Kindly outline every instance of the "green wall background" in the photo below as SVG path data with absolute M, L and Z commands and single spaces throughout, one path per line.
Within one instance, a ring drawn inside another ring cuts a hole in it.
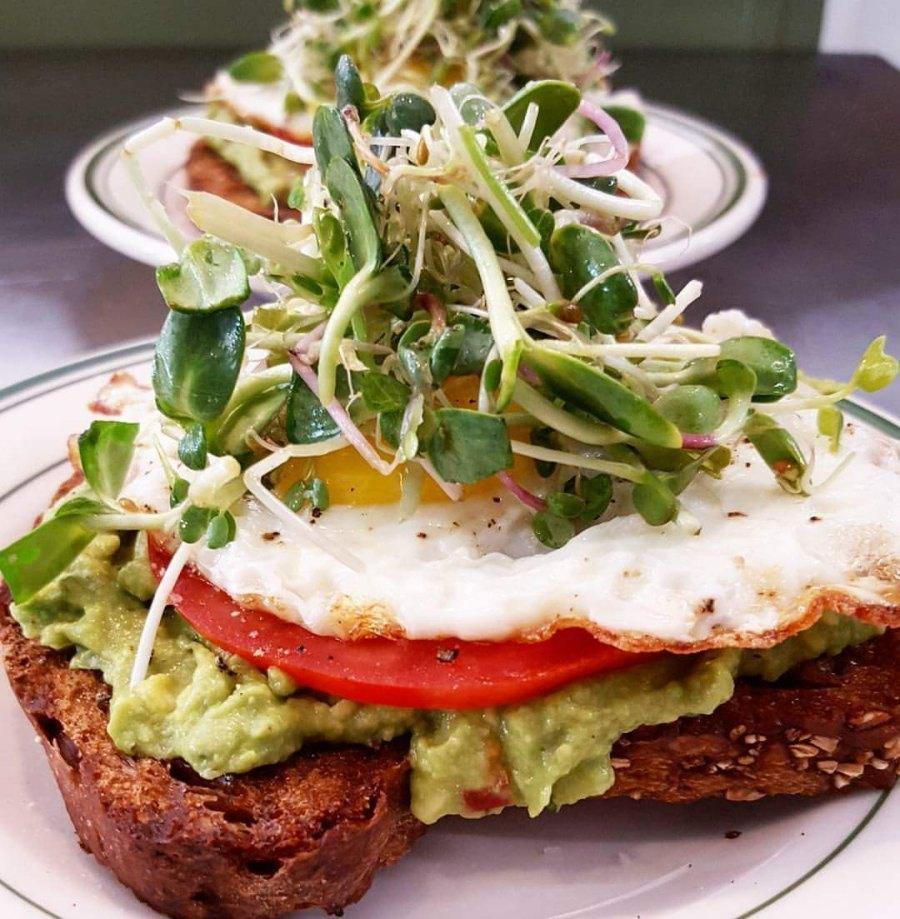
M 0 36 L 0 48 L 200 47 L 257 46 L 264 43 L 269 30 L 284 15 L 278 0 L 146 0 L 6 0 Z M 765 51 L 813 49 L 817 46 L 824 0 L 599 0 L 599 6 L 620 26 L 613 47 L 761 50 Z

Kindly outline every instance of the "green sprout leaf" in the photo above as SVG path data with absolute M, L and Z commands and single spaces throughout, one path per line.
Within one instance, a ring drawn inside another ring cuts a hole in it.
M 544 80 L 531 82 L 517 92 L 503 107 L 503 111 L 515 132 L 519 134 L 529 106 L 532 102 L 538 106 L 538 114 L 529 146 L 530 151 L 537 150 L 543 140 L 556 132 L 577 109 L 581 101 L 581 95 L 577 88 L 567 82 L 556 80 Z
M 292 511 L 297 512 L 301 510 L 307 502 L 307 486 L 305 481 L 300 481 L 293 484 L 285 493 L 282 500 L 285 505 Z
M 369 198 L 357 171 L 339 157 L 331 161 L 325 174 L 325 182 L 332 199 L 339 209 L 347 234 L 351 258 L 357 271 L 372 270 L 381 262 L 381 240 L 376 228 Z
M 586 507 L 586 503 L 581 497 L 576 494 L 563 491 L 550 493 L 546 499 L 547 508 L 551 513 L 561 517 L 572 519 L 580 517 L 585 511 Z
M 727 358 L 716 360 L 714 371 L 709 375 L 709 384 L 721 395 L 728 398 L 723 420 L 715 431 L 717 437 L 729 437 L 744 424 L 751 409 L 751 402 L 757 385 L 755 373 L 751 367 L 737 360 Z
M 297 210 L 302 210 L 305 204 L 306 196 L 303 177 L 302 176 L 295 179 L 288 194 L 286 201 L 288 207 Z
M 466 331 L 463 326 L 455 324 L 443 330 L 432 347 L 429 363 L 431 376 L 436 385 L 441 385 L 453 371 L 458 361 L 466 336 Z
M 559 277 L 563 293 L 570 298 L 575 297 L 583 287 L 619 264 L 619 260 L 607 239 L 594 229 L 577 224 L 569 224 L 554 231 L 550 239 L 549 258 L 551 266 Z M 594 286 L 577 301 L 591 327 L 608 334 L 615 334 L 627 328 L 633 318 L 633 312 L 637 302 L 637 289 L 628 274 L 624 271 L 613 274 Z
M 341 54 L 335 67 L 336 105 L 339 112 L 349 105 L 354 106 L 358 111 L 362 119 L 366 116 L 366 95 L 363 81 L 358 69 L 349 55 Z
M 244 256 L 237 247 L 204 237 L 186 246 L 181 254 L 179 262 L 161 266 L 156 271 L 157 284 L 167 304 L 174 310 L 188 313 L 217 311 L 240 305 L 250 296 L 250 288 Z
M 321 511 L 327 510 L 330 504 L 330 496 L 326 485 L 324 481 L 318 478 L 311 479 L 309 487 L 309 495 L 313 507 Z
M 612 500 L 613 492 L 613 481 L 610 475 L 603 473 L 591 477 L 580 476 L 576 490 L 585 503 L 585 507 L 581 517 L 582 521 L 586 523 L 591 522 L 601 516 L 607 509 Z
M 425 125 L 435 124 L 436 118 L 435 110 L 427 100 L 418 94 L 410 92 L 398 92 L 393 95 L 385 112 L 385 126 L 389 135 L 399 136 L 404 129 L 419 133 Z
M 238 384 L 229 402 L 218 419 L 208 427 L 210 449 L 218 455 L 230 455 L 242 460 L 252 454 L 252 436 L 262 434 L 279 413 L 287 400 L 290 386 L 291 370 L 287 365 L 276 365 L 263 373 L 250 377 Z
M 680 448 L 682 441 L 681 433 L 674 425 L 655 410 L 650 404 L 604 372 L 572 356 L 539 347 L 531 347 L 524 352 L 523 360 L 557 396 L 628 434 L 658 446 Z
M 80 462 L 86 481 L 96 495 L 105 501 L 114 501 L 120 492 L 132 460 L 134 449 L 134 442 L 139 430 L 139 424 L 116 421 L 104 421 L 96 420 L 79 438 L 78 443 Z
M 576 39 L 582 26 L 582 19 L 576 11 L 561 7 L 549 6 L 541 15 L 538 21 L 538 26 L 543 37 L 552 44 L 559 45 L 567 45 L 573 43 Z
M 278 81 L 283 75 L 283 67 L 279 59 L 274 55 L 265 51 L 255 51 L 247 54 L 239 58 L 229 65 L 228 72 L 231 78 L 239 82 L 262 83 L 270 83 Z
M 16 603 L 26 603 L 44 587 L 66 570 L 88 545 L 96 534 L 84 525 L 80 516 L 75 514 L 67 514 L 48 520 L 0 552 L 0 571 Z
M 359 173 L 352 140 L 340 112 L 334 106 L 319 106 L 313 120 L 313 144 L 317 165 L 323 181 L 332 162 L 338 159 L 343 160 L 353 171 Z
M 639 144 L 642 140 L 646 125 L 646 119 L 643 113 L 635 109 L 620 105 L 605 105 L 603 110 L 617 121 L 627 141 L 631 144 Z
M 329 507 L 330 499 L 326 484 L 320 478 L 314 478 L 308 481 L 300 481 L 291 486 L 285 494 L 283 500 L 284 504 L 296 513 L 308 505 L 319 511 L 324 511 Z
M 201 470 L 206 467 L 208 450 L 205 429 L 202 423 L 196 422 L 190 425 L 178 445 L 178 454 L 180 461 L 191 470 Z
M 514 465 L 506 423 L 500 417 L 467 409 L 441 408 L 435 412 L 436 427 L 428 445 L 428 455 L 439 475 L 448 482 L 472 484 Z
M 658 478 L 651 473 L 647 471 L 642 482 L 635 484 L 632 493 L 632 499 L 636 510 L 647 523 L 653 526 L 661 526 L 675 519 L 678 513 L 678 501 L 672 491 Z
M 204 536 L 211 521 L 217 513 L 214 509 L 192 505 L 185 509 L 179 522 L 178 529 L 179 537 L 183 542 L 192 544 L 197 542 Z
M 163 414 L 177 420 L 211 421 L 220 415 L 229 401 L 237 381 L 243 357 L 245 340 L 245 322 L 239 307 L 209 313 L 186 313 L 170 311 L 157 342 L 153 371 L 153 385 L 158 407 Z
M 717 393 L 708 387 L 694 384 L 689 384 L 674 387 L 664 392 L 653 404 L 655 409 L 683 432 L 694 433 L 708 433 L 714 430 L 719 424 L 722 412 L 722 404 Z
M 771 417 L 757 412 L 752 415 L 744 426 L 744 433 L 774 474 L 779 485 L 786 491 L 792 494 L 804 494 L 804 481 L 807 470 L 807 462 L 792 435 Z
M 334 279 L 338 289 L 342 289 L 348 282 L 353 275 L 355 270 L 347 248 L 347 240 L 341 222 L 330 212 L 323 210 L 317 210 L 313 223 L 321 256 Z
M 170 489 L 170 507 L 174 508 L 185 501 L 187 499 L 190 485 L 188 481 L 183 478 L 179 477 L 172 482 Z
M 235 539 L 236 531 L 236 522 L 232 514 L 227 511 L 222 511 L 212 516 L 206 530 L 206 539 L 209 549 L 220 549 Z
M 793 351 L 778 341 L 766 337 L 744 336 L 723 341 L 721 347 L 721 359 L 738 361 L 752 369 L 756 377 L 754 397 L 764 397 L 759 401 L 773 401 L 795 391 L 797 384 L 797 371 L 795 357 Z
M 360 375 L 358 387 L 367 408 L 375 412 L 385 412 L 401 410 L 406 406 L 410 397 L 410 389 L 406 384 L 391 375 L 375 371 L 370 371 Z
M 430 320 L 416 320 L 407 326 L 397 343 L 397 356 L 404 374 L 415 389 L 420 390 L 430 387 L 431 375 L 429 361 L 431 347 L 427 340 L 431 327 Z
M 327 412 L 318 397 L 299 376 L 294 375 L 290 387 L 285 422 L 285 433 L 289 443 L 304 444 L 318 443 L 336 436 L 341 433 L 339 427 Z
M 462 375 L 480 373 L 483 368 L 488 355 L 493 344 L 493 339 L 488 322 L 482 318 L 461 313 L 453 316 L 451 328 L 462 329 L 464 333 L 457 356 L 452 369 L 452 375 Z
M 495 32 L 503 25 L 522 15 L 523 9 L 522 0 L 494 0 L 494 2 L 482 3 L 478 10 L 478 17 L 484 28 L 491 32 Z
M 78 496 L 64 502 L 54 509 L 53 517 L 74 516 L 87 517 L 105 514 L 110 512 L 110 507 L 102 502 L 86 496 Z
M 844 422 L 844 415 L 839 409 L 832 405 L 826 405 L 818 409 L 817 416 L 817 426 L 820 434 L 829 438 L 831 452 L 836 453 L 840 445 L 840 439 Z
M 898 373 L 898 359 L 885 353 L 886 336 L 880 336 L 871 342 L 866 349 L 850 383 L 866 392 L 871 393 L 881 390 L 890 384 L 896 377 Z
M 575 534 L 575 527 L 571 520 L 547 510 L 537 512 L 532 518 L 532 529 L 537 539 L 544 545 L 552 549 L 558 549 L 565 545 Z

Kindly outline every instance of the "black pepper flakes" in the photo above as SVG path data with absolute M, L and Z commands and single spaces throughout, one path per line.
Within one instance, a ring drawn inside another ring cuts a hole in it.
M 426 539 L 427 537 L 427 533 L 421 531 L 416 534 L 418 539 Z
M 725 838 L 731 840 L 739 838 L 743 834 L 738 830 L 731 830 L 724 833 Z
M 821 517 L 816 515 L 813 515 L 809 517 L 809 522 L 813 522 L 814 523 L 819 522 L 823 519 Z

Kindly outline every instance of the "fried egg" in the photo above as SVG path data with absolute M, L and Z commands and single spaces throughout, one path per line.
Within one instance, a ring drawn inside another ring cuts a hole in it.
M 815 415 L 785 421 L 802 443 L 816 441 L 817 476 L 821 481 L 852 452 L 852 459 L 827 487 L 807 498 L 785 494 L 750 444 L 740 443 L 720 480 L 700 476 L 681 496 L 702 527 L 694 536 L 673 524 L 653 528 L 627 509 L 627 496 L 619 495 L 611 513 L 555 551 L 546 550 L 532 535 L 529 512 L 489 481 L 467 489 L 462 501 L 452 502 L 437 488 L 426 485 L 418 508 L 403 520 L 399 510 L 400 478 L 375 474 L 350 448 L 304 463 L 304 469 L 283 467 L 276 492 L 313 468 L 329 487 L 332 507 L 311 521 L 317 532 L 363 562 L 358 572 L 315 544 L 285 530 L 284 521 L 246 494 L 233 509 L 238 525 L 236 539 L 223 549 L 197 548 L 192 562 L 206 577 L 241 603 L 261 606 L 316 633 L 349 637 L 384 634 L 414 638 L 504 639 L 544 637 L 560 626 L 578 625 L 624 649 L 691 651 L 729 645 L 764 648 L 811 624 L 826 608 L 853 614 L 884 625 L 900 625 L 900 458 L 895 444 L 859 422 L 848 422 L 840 451 L 834 455 L 815 433 Z M 172 438 L 159 437 L 163 420 L 151 409 L 142 422 L 134 473 L 122 495 L 137 505 L 162 511 L 168 507 L 168 485 L 155 445 L 167 439 L 173 446 L 169 461 L 177 465 Z M 534 473 L 521 458 L 515 474 L 525 480 Z

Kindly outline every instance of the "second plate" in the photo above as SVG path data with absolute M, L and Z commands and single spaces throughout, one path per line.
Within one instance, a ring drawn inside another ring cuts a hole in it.
M 746 145 L 723 130 L 684 112 L 657 104 L 644 103 L 647 120 L 641 155 L 641 174 L 666 200 L 664 231 L 646 246 L 644 257 L 665 270 L 674 270 L 697 262 L 723 249 L 746 231 L 757 217 L 766 197 L 767 177 L 757 157 Z M 195 106 L 162 112 L 121 125 L 104 134 L 79 153 L 66 174 L 66 196 L 73 213 L 88 232 L 122 254 L 153 266 L 173 260 L 171 249 L 150 220 L 119 156 L 124 142 L 133 133 L 163 117 L 202 113 L 202 108 Z M 169 137 L 143 153 L 141 162 L 149 184 L 179 223 L 185 221 L 180 191 L 186 187 L 184 164 L 195 136 L 182 133 Z

